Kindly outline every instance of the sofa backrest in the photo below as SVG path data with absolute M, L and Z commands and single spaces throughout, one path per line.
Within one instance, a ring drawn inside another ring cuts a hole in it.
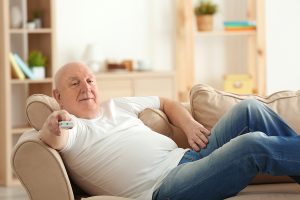
M 265 97 L 253 95 L 239 95 L 217 90 L 209 86 L 201 84 L 197 84 L 191 89 L 190 96 L 191 111 L 194 118 L 203 125 L 208 128 L 211 129 L 218 120 L 222 115 L 236 104 L 241 101 L 248 98 L 254 98 L 264 103 L 277 113 L 299 134 L 300 132 L 300 91 L 280 91 Z

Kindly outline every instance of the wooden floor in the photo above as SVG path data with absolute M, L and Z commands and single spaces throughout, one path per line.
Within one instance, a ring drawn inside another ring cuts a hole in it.
M 0 200 L 27 200 L 29 199 L 27 195 L 25 190 L 21 187 L 23 186 L 14 186 L 12 187 L 0 187 Z

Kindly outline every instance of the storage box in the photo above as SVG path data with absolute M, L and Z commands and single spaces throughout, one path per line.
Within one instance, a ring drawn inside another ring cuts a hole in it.
M 224 76 L 224 91 L 239 94 L 252 94 L 253 92 L 254 87 L 253 78 L 248 74 L 229 74 Z

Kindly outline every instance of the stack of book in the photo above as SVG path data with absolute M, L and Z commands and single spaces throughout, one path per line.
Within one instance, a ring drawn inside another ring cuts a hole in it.
M 34 79 L 34 76 L 31 70 L 25 62 L 20 58 L 18 54 L 14 53 L 15 54 L 11 53 L 9 55 L 9 59 L 11 64 L 12 70 L 12 78 L 23 80 L 26 78 L 33 79 Z
M 252 21 L 224 21 L 224 27 L 225 31 L 248 31 L 255 30 L 256 28 L 256 23 Z

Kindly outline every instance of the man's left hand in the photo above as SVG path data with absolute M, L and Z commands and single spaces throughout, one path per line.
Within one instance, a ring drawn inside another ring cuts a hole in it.
M 192 120 L 190 124 L 186 126 L 185 134 L 186 134 L 189 145 L 196 151 L 200 151 L 203 148 L 205 148 L 209 141 L 208 140 L 208 136 L 210 135 L 210 131 L 207 129 L 201 124 L 196 121 Z

